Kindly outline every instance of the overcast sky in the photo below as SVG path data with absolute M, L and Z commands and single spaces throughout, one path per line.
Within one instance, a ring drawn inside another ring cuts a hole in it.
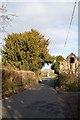
M 38 0 L 33 0 L 35 1 L 29 0 L 22 0 L 25 2 L 23 2 L 19 0 L 15 0 L 12 2 L 13 0 L 8 0 L 7 9 L 8 9 L 8 13 L 13 13 L 17 15 L 18 17 L 13 20 L 13 21 L 6 29 L 8 33 L 16 32 L 18 33 L 31 30 L 31 28 L 33 28 L 37 30 L 41 33 L 45 35 L 45 38 L 49 38 L 50 40 L 49 51 L 51 54 L 52 55 L 62 55 L 63 50 L 65 41 L 67 34 L 71 17 L 72 13 L 72 12 L 74 5 L 75 0 L 69 0 L 73 2 L 66 2 L 67 0 L 62 0 L 61 2 L 57 2 L 60 1 L 58 0 L 56 2 L 51 0 L 47 1 L 43 0 L 45 2 L 42 2 Z M 71 52 L 75 53 L 77 56 L 78 52 L 78 8 L 76 7 L 75 11 L 74 16 L 71 27 L 68 39 L 64 52 L 63 57 L 67 57 Z M 3 34 L 2 36 L 4 36 Z

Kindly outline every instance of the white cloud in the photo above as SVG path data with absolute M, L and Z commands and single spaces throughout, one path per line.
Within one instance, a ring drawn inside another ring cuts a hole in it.
M 8 0 L 10 2 L 38 2 L 36 1 L 45 2 L 75 2 L 75 0 Z M 6 2 L 7 0 L 3 0 L 1 1 Z M 76 0 L 78 1 L 80 0 Z
M 57 28 L 59 27 L 55 28 L 49 28 L 43 31 L 44 32 L 45 31 L 46 36 L 49 37 L 50 37 L 51 41 L 54 41 L 60 43 L 62 42 L 62 44 L 64 40 L 65 42 L 68 31 L 68 29 L 65 29 L 67 28 L 66 25 L 64 29 L 64 26 L 63 28 L 61 27 Z M 72 29 L 70 30 L 69 34 L 68 39 L 73 40 L 78 40 L 78 30 L 76 27 L 76 30 Z
M 14 3 L 17 4 L 17 9 L 16 7 L 17 11 L 15 11 L 19 14 L 20 18 L 23 17 L 25 21 L 26 17 L 27 17 L 32 18 L 36 16 L 41 16 L 46 14 L 46 11 L 44 7 L 41 3 L 38 2 L 34 3 L 28 3 L 22 2 L 24 3 L 19 4 L 21 3 Z M 28 19 L 29 18 L 27 18 L 27 19 Z
M 37 19 L 38 21 L 40 17 L 41 18 L 43 19 L 44 17 L 47 22 L 48 22 L 50 21 L 53 26 L 53 23 L 57 24 L 57 23 L 59 24 L 64 22 L 62 21 L 65 21 L 70 20 L 72 12 L 72 11 L 74 4 L 75 3 L 67 3 L 69 2 L 65 3 L 66 2 L 62 3 L 58 2 L 60 3 L 49 2 L 51 3 L 47 3 L 41 2 L 43 3 L 38 2 L 32 3 L 33 2 L 26 3 L 28 2 L 24 3 L 26 2 L 21 3 L 17 2 L 19 3 L 10 3 L 10 5 L 8 4 L 10 11 L 12 11 L 12 10 L 17 14 L 19 15 L 20 19 L 22 18 L 20 17 L 24 18 L 24 21 L 30 18 L 35 18 L 35 20 L 37 16 L 39 18 Z M 77 13 L 77 9 L 76 7 L 76 11 Z M 78 14 L 74 14 L 76 15 Z M 78 16 L 74 16 L 76 17 Z M 49 22 L 48 24 L 50 24 Z
M 50 53 L 55 54 L 61 54 L 64 44 L 68 30 L 70 21 L 73 8 L 74 4 L 73 2 L 69 2 L 69 3 L 64 2 L 60 3 L 60 0 L 57 4 L 57 2 L 34 2 L 28 1 L 30 2 L 25 1 L 27 2 L 21 2 L 23 3 L 18 2 L 14 2 L 8 3 L 8 12 L 13 13 L 15 13 L 18 17 L 14 20 L 16 21 L 12 22 L 12 26 L 9 26 L 7 29 L 9 33 L 14 32 L 24 32 L 26 30 L 31 30 L 29 29 L 34 28 L 38 30 L 39 30 L 43 35 L 44 33 L 46 38 L 50 38 L 51 42 L 49 47 L 50 51 Z M 66 52 L 65 54 L 69 52 L 69 47 L 70 49 L 70 52 L 73 48 L 75 53 L 77 47 L 77 43 L 78 37 L 77 33 L 78 17 L 78 11 L 76 7 L 76 9 L 73 20 L 72 25 L 71 27 L 69 36 L 68 41 L 69 44 L 67 44 L 66 49 L 65 47 Z M 70 46 L 72 47 L 70 48 L 69 46 Z M 41 0 L 37 0 L 39 1 Z
M 74 28 L 76 29 L 72 29 L 71 28 L 70 33 L 68 37 L 67 43 L 65 47 L 65 50 L 64 47 L 64 46 L 66 38 L 67 32 L 68 32 L 67 29 L 60 28 L 56 28 L 52 29 L 52 27 L 50 30 L 50 28 L 46 30 L 45 34 L 46 32 L 46 35 L 49 35 L 46 37 L 50 36 L 50 43 L 49 48 L 50 52 L 52 55 L 56 54 L 57 55 L 62 54 L 63 50 L 64 48 L 64 55 L 67 53 L 69 54 L 71 52 L 75 52 L 77 55 L 78 49 L 78 33 L 77 28 L 73 27 Z

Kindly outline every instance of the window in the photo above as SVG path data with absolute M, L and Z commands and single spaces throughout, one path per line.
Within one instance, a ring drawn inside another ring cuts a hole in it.
M 70 63 L 74 63 L 74 58 L 72 56 L 70 59 Z

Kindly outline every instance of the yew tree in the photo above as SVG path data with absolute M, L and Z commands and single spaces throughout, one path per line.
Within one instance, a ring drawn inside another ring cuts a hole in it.
M 13 33 L 8 35 L 8 36 L 4 38 L 5 44 L 3 47 L 2 54 L 2 64 L 5 66 L 10 66 L 14 68 L 18 68 L 20 70 L 26 70 L 37 71 L 37 70 L 42 68 L 45 62 L 48 62 L 50 57 L 51 57 L 48 50 L 49 40 L 50 39 L 47 39 L 39 32 L 37 30 L 31 29 L 31 31 L 29 31 L 17 34 L 18 33 Z

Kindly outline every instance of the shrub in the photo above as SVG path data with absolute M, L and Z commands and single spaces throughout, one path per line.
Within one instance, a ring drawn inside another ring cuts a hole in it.
M 2 69 L 2 97 L 4 98 L 6 96 L 10 96 L 10 95 L 18 92 L 25 89 L 29 86 L 31 85 L 31 86 L 35 84 L 37 84 L 37 79 L 35 73 L 31 71 L 22 71 L 14 70 Z
M 36 84 L 35 79 L 32 79 L 34 80 L 27 78 L 29 79 L 24 80 L 23 85 L 26 86 L 26 85 L 31 86 L 35 84 Z
M 80 86 L 77 86 L 79 85 L 72 83 L 74 84 L 69 85 L 67 91 L 76 91 L 74 92 L 80 91 Z
M 63 73 L 59 75 L 60 85 L 60 86 L 63 90 L 72 91 L 80 91 L 80 85 L 78 81 L 79 81 L 79 77 L 78 79 L 77 76 L 74 74 L 69 74 L 71 73 L 65 74 L 67 73 Z

